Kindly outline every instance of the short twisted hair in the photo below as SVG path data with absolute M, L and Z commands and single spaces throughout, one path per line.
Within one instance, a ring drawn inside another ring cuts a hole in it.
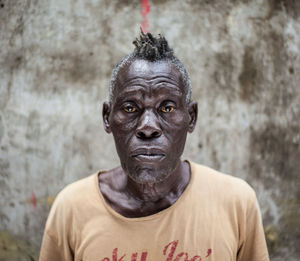
M 119 72 L 122 67 L 130 63 L 136 59 L 141 59 L 153 62 L 162 60 L 169 61 L 178 69 L 182 76 L 183 83 L 186 88 L 186 101 L 190 102 L 191 98 L 192 88 L 190 78 L 182 62 L 173 54 L 173 50 L 169 47 L 168 43 L 164 36 L 159 34 L 158 37 L 154 37 L 151 33 L 144 33 L 141 29 L 140 38 L 133 41 L 135 47 L 134 51 L 130 54 L 124 57 L 115 67 L 112 72 L 110 81 L 109 96 L 109 100 L 112 101 L 113 99 L 114 91 L 117 78 Z

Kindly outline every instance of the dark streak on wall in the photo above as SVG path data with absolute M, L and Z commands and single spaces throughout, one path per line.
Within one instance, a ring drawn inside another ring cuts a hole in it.
M 254 54 L 255 56 L 254 48 L 246 46 L 245 48 L 245 52 L 243 58 L 242 72 L 239 76 L 240 89 L 239 92 L 239 97 L 244 101 L 252 103 L 258 100 L 260 95 L 260 87 L 262 80 L 262 70 L 259 65 L 259 64 L 255 59 Z
M 269 242 L 269 245 L 272 245 L 273 254 L 280 251 L 279 245 L 288 247 L 291 251 L 296 253 L 296 255 L 300 255 L 300 250 L 297 243 L 300 237 L 300 225 L 299 220 L 300 208 L 300 178 L 299 174 L 300 164 L 300 144 L 299 125 L 295 124 L 289 126 L 281 127 L 271 122 L 262 129 L 256 130 L 252 130 L 251 134 L 250 147 L 251 154 L 249 162 L 250 168 L 250 177 L 258 180 L 263 183 L 267 190 L 274 191 L 273 196 L 275 202 L 279 205 L 282 212 L 282 216 L 279 224 L 276 228 L 277 233 L 281 236 L 277 238 L 277 242 Z M 270 225 L 273 221 L 272 216 L 265 215 L 265 222 L 266 226 Z M 281 194 L 275 192 L 279 190 Z

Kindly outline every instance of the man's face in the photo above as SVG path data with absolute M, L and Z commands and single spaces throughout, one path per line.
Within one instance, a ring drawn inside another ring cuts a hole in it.
M 193 130 L 196 121 L 197 113 L 197 103 L 186 103 L 186 89 L 182 82 L 182 77 L 180 72 L 173 64 L 166 61 L 153 62 L 137 59 L 120 69 L 116 82 L 116 86 L 113 95 L 113 100 L 111 104 L 105 103 L 103 109 L 103 113 L 106 132 L 112 132 L 114 137 L 116 148 L 120 159 L 121 165 L 126 174 L 137 183 L 156 183 L 165 179 L 176 167 L 179 163 L 185 144 L 187 132 Z

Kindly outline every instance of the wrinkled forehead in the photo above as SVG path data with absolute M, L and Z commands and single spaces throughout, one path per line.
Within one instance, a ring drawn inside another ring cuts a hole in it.
M 186 90 L 183 82 L 181 73 L 179 70 L 171 61 L 167 60 L 157 61 L 153 62 L 140 59 L 136 59 L 131 62 L 123 66 L 120 70 L 117 77 L 116 82 L 116 86 L 115 91 L 120 92 L 127 85 L 132 81 L 142 81 L 146 82 L 157 79 L 165 80 L 171 82 L 179 88 L 180 88 L 183 94 L 186 94 Z

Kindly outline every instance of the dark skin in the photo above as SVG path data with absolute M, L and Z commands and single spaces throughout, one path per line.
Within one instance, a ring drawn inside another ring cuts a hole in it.
M 99 175 L 99 183 L 100 189 L 107 203 L 117 212 L 126 217 L 141 217 L 151 215 L 169 207 L 176 202 L 183 192 L 190 181 L 190 165 L 180 159 L 184 149 L 187 133 L 194 130 L 197 118 L 197 102 L 186 102 L 186 87 L 183 83 L 181 73 L 172 63 L 165 61 L 152 62 L 137 59 L 121 68 L 118 75 L 112 101 L 103 104 L 103 118 L 105 130 L 113 134 L 117 151 L 120 159 L 121 166 Z

